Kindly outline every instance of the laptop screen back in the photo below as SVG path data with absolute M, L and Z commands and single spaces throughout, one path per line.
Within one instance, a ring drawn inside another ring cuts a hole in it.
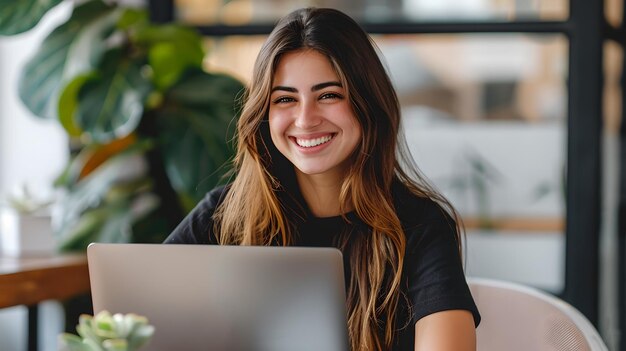
M 134 313 L 146 316 L 155 328 L 155 334 L 145 350 L 163 351 L 180 350 L 278 351 L 309 350 L 343 351 L 348 349 L 343 264 L 340 251 L 330 248 L 222 246 L 139 244 L 91 244 L 87 249 L 94 313 L 105 309 L 112 313 Z

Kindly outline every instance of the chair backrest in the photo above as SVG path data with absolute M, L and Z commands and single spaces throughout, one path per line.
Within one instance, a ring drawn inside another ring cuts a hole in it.
M 594 327 L 583 314 L 569 304 L 558 298 L 536 289 L 515 283 L 479 278 L 469 278 L 468 282 L 474 298 L 482 317 L 481 323 L 477 330 L 477 351 L 484 351 L 545 351 L 609 351 Z

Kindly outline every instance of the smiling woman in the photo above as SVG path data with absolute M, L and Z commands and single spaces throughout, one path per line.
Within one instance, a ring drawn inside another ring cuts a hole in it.
M 460 257 L 460 239 L 456 213 L 445 199 L 433 190 L 419 174 L 404 151 L 404 139 L 399 135 L 400 111 L 395 91 L 370 39 L 354 20 L 337 10 L 308 8 L 295 11 L 279 21 L 260 51 L 237 129 L 236 173 L 231 184 L 211 191 L 167 239 L 166 243 L 337 247 L 343 252 L 347 293 L 347 317 L 351 348 L 355 350 L 400 350 L 459 351 L 475 349 L 475 327 L 481 320 L 465 280 Z

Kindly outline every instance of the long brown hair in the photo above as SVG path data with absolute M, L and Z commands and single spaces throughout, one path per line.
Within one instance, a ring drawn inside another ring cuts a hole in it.
M 406 241 L 391 195 L 392 182 L 400 182 L 415 195 L 433 199 L 446 207 L 456 219 L 455 212 L 444 199 L 429 187 L 412 163 L 403 138 L 399 138 L 400 122 L 399 103 L 391 82 L 378 56 L 375 44 L 353 19 L 336 10 L 307 8 L 295 11 L 280 20 L 261 49 L 256 61 L 252 79 L 237 128 L 237 152 L 234 160 L 236 175 L 224 200 L 215 215 L 215 228 L 220 244 L 255 245 L 288 245 L 292 244 L 295 222 L 302 217 L 301 204 L 290 195 L 294 185 L 293 166 L 275 148 L 269 136 L 268 123 L 269 100 L 274 72 L 282 55 L 295 50 L 312 49 L 324 54 L 329 60 L 349 94 L 349 100 L 362 130 L 362 138 L 352 157 L 352 162 L 341 188 L 339 198 L 342 209 L 354 208 L 354 212 L 368 227 L 367 235 L 350 236 L 350 266 L 352 273 L 347 295 L 348 325 L 351 345 L 353 350 L 382 350 L 391 348 L 395 330 L 396 308 L 401 297 L 401 281 Z

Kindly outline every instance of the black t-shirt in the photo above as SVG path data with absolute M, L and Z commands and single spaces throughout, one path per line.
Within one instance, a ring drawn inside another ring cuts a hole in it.
M 395 339 L 393 350 L 414 350 L 415 324 L 420 318 L 436 312 L 455 309 L 468 310 L 473 314 L 475 325 L 479 324 L 480 316 L 466 282 L 457 248 L 455 224 L 442 208 L 430 199 L 418 197 L 412 194 L 402 186 L 395 186 L 393 191 L 394 205 L 406 236 L 406 249 L 402 280 L 402 292 L 406 297 L 399 300 L 396 325 L 398 329 Z M 211 191 L 179 225 L 164 242 L 168 244 L 216 244 L 217 240 L 213 231 L 213 221 L 212 216 L 216 207 L 220 204 L 226 191 L 224 186 Z M 352 212 L 346 215 L 348 222 L 341 216 L 321 218 L 315 217 L 309 212 L 305 219 L 298 221 L 294 246 L 327 247 L 337 247 L 337 236 L 348 231 L 356 226 L 368 227 Z M 344 265 L 347 282 L 351 273 L 349 263 L 349 250 L 344 247 Z

